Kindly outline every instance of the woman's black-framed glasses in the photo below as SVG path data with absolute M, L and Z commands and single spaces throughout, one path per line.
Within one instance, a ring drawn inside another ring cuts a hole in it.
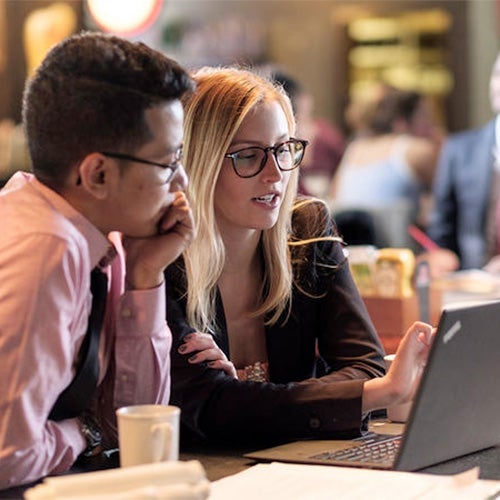
M 241 149 L 234 152 L 225 154 L 225 157 L 231 159 L 233 169 L 238 176 L 244 178 L 249 178 L 257 175 L 263 170 L 268 159 L 268 153 L 271 151 L 276 161 L 277 165 L 281 171 L 290 171 L 298 167 L 302 161 L 308 141 L 294 138 L 288 140 L 275 146 L 264 147 L 254 146 Z
M 140 158 L 130 155 L 124 153 L 104 152 L 99 153 L 107 157 L 149 165 L 156 166 L 168 171 L 167 178 L 165 182 L 168 182 L 173 176 L 175 172 L 180 165 L 183 157 L 183 151 L 182 146 L 175 151 L 174 156 L 174 161 L 168 164 L 156 162 Z

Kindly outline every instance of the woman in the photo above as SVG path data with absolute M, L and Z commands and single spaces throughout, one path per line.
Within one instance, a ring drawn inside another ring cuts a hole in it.
M 403 214 L 405 227 L 412 222 L 426 226 L 430 191 L 432 184 L 441 141 L 431 116 L 426 98 L 418 92 L 388 89 L 376 107 L 370 125 L 371 134 L 366 134 L 356 138 L 349 144 L 330 187 L 329 197 L 332 205 L 336 211 L 348 209 L 363 209 L 371 211 L 375 217 L 380 210 L 381 217 L 387 222 L 388 215 L 397 211 Z M 389 240 L 375 241 L 378 246 L 407 246 L 409 242 L 396 235 L 396 241 Z M 383 226 L 378 233 L 389 232 Z
M 366 428 L 368 411 L 411 399 L 427 350 L 431 326 L 420 323 L 413 326 L 403 342 L 402 354 L 387 377 L 384 372 L 383 350 L 350 275 L 341 243 L 324 203 L 313 199 L 295 200 L 298 170 L 307 142 L 292 138 L 296 127 L 290 102 L 282 89 L 246 70 L 205 68 L 196 73 L 197 91 L 185 106 L 185 166 L 190 178 L 189 195 L 198 227 L 198 236 L 182 259 L 167 269 L 169 324 L 174 335 L 172 367 L 172 403 L 181 407 L 183 423 L 200 437 L 231 442 L 257 438 L 354 437 Z M 230 362 L 217 356 L 213 340 L 238 369 L 238 379 L 225 372 Z M 409 366 L 408 360 L 418 359 L 418 364 Z

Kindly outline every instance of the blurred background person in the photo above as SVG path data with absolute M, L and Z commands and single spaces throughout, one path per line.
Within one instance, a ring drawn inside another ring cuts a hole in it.
M 301 167 L 298 190 L 302 194 L 316 196 L 320 198 L 325 198 L 331 181 L 337 169 L 345 150 L 346 141 L 343 132 L 325 119 L 315 116 L 314 111 L 314 97 L 296 80 L 284 72 L 277 71 L 272 74 L 272 79 L 281 84 L 291 100 L 297 123 L 297 136 L 309 140 L 309 145 L 306 151 Z
M 381 81 L 377 81 L 364 87 L 362 91 L 358 91 L 351 96 L 347 103 L 344 113 L 344 118 L 347 129 L 348 139 L 348 143 L 355 139 L 355 138 L 373 134 L 371 127 L 377 108 L 382 99 L 392 87 Z
M 421 93 L 390 88 L 383 94 L 375 108 L 370 122 L 350 142 L 343 157 L 337 173 L 330 186 L 329 197 L 334 210 L 346 209 L 379 210 L 400 216 L 401 220 L 401 232 L 406 233 L 406 226 L 411 223 L 426 224 L 426 205 L 421 200 L 430 193 L 440 146 L 441 137 L 433 120 L 426 97 Z M 399 246 L 399 241 L 383 241 L 386 246 Z M 407 241 L 407 235 L 403 234 L 401 242 Z
M 500 138 L 500 124 L 499 120 L 500 106 L 500 52 L 492 68 L 489 90 L 491 109 L 496 116 L 482 127 L 451 135 L 444 145 L 439 161 L 434 188 L 434 207 L 429 220 L 428 234 L 439 246 L 451 250 L 457 254 L 462 269 L 481 268 L 493 258 L 495 258 L 486 269 L 491 270 L 500 270 L 498 263 L 499 246 L 498 242 L 500 221 L 498 208 L 500 187 L 500 160 L 499 156 Z

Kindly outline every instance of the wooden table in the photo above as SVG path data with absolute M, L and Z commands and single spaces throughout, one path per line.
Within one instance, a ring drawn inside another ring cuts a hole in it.
M 227 448 L 214 447 L 196 451 L 184 451 L 180 456 L 180 460 L 199 460 L 204 467 L 209 481 L 215 481 L 224 477 L 240 472 L 258 463 L 250 459 L 243 457 L 243 454 L 255 450 L 255 448 L 248 448 L 244 449 L 236 448 Z M 495 447 L 490 448 L 445 462 L 422 469 L 418 471 L 423 473 L 449 475 L 458 473 L 476 467 L 480 467 L 480 479 L 487 479 L 500 480 L 500 445 Z
M 189 449 L 183 449 L 180 454 L 180 460 L 198 460 L 204 466 L 209 481 L 214 481 L 242 471 L 257 463 L 242 456 L 248 452 L 255 451 L 256 447 L 220 446 L 205 446 Z M 500 480 L 500 446 L 490 448 L 436 465 L 428 467 L 419 471 L 424 473 L 449 475 L 465 471 L 476 466 L 480 467 L 480 478 Z M 79 465 L 74 468 L 72 472 L 87 472 L 116 467 L 118 466 L 118 453 L 100 463 L 95 462 L 91 465 Z M 22 499 L 25 490 L 33 485 L 9 489 L 0 492 L 0 499 L 8 499 L 13 500 Z

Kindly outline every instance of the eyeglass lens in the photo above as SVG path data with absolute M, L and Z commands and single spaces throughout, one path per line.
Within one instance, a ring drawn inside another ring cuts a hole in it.
M 256 175 L 264 168 L 269 152 L 271 151 L 276 160 L 279 168 L 284 171 L 292 170 L 298 166 L 303 159 L 305 148 L 305 144 L 297 140 L 291 140 L 276 146 L 267 148 L 253 147 L 246 148 L 231 154 L 230 156 L 237 174 L 243 177 L 250 177 Z

